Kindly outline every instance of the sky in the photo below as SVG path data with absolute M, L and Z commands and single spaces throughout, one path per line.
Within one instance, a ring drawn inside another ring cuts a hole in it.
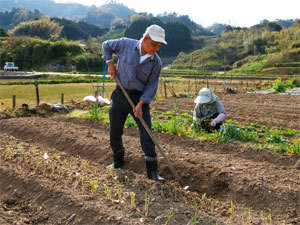
M 147 1 L 143 0 L 113 0 L 127 6 L 128 8 L 133 9 L 137 12 L 144 12 L 151 13 L 155 16 L 163 12 L 172 13 L 174 12 L 180 15 L 187 15 L 195 22 L 205 27 L 212 25 L 214 23 L 220 23 L 234 26 L 247 27 L 257 24 L 262 20 L 266 19 L 271 21 L 277 19 L 293 19 L 300 18 L 300 0 L 150 0 Z M 100 6 L 106 3 L 108 0 L 54 0 L 57 2 L 77 3 L 90 6 L 93 5 Z

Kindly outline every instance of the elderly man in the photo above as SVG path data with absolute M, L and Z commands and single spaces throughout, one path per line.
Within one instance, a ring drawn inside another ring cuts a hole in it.
M 136 107 L 133 110 L 119 86 L 117 85 L 111 96 L 112 101 L 109 112 L 110 120 L 110 143 L 113 153 L 114 161 L 112 165 L 115 169 L 124 166 L 124 158 L 125 148 L 122 141 L 122 137 L 125 120 L 130 113 L 137 123 L 139 130 L 141 146 L 145 156 L 147 172 L 147 178 L 160 182 L 164 182 L 164 179 L 158 175 L 157 168 L 157 155 L 155 149 L 155 145 L 138 118 L 138 116 L 142 116 L 150 129 L 151 125 L 150 109 L 149 105 L 156 93 L 158 85 L 161 68 L 161 62 L 160 58 L 156 52 L 160 49 L 162 43 L 167 44 L 165 40 L 165 33 L 164 29 L 157 25 L 151 25 L 146 30 L 143 36 L 140 40 L 136 40 L 127 38 L 123 38 L 105 41 L 102 46 L 103 52 L 103 59 L 108 63 L 108 72 L 114 79 L 117 75 Z M 112 60 L 115 53 L 118 57 L 118 66 L 116 68 Z

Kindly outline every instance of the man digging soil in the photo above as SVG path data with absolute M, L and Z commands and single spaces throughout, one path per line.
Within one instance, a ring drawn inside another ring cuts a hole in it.
M 103 57 L 106 61 L 108 65 L 108 73 L 114 78 L 118 78 L 136 107 L 133 109 L 127 100 L 118 83 L 111 96 L 112 101 L 109 112 L 110 122 L 110 143 L 113 153 L 114 162 L 111 166 L 115 168 L 121 168 L 124 164 L 124 160 L 125 148 L 123 144 L 122 139 L 124 124 L 129 113 L 130 113 L 137 123 L 139 130 L 141 146 L 145 156 L 147 172 L 147 177 L 158 182 L 165 182 L 164 178 L 160 177 L 157 171 L 157 155 L 155 149 L 155 145 L 153 141 L 138 118 L 140 115 L 144 120 L 150 129 L 151 127 L 150 107 L 149 105 L 156 93 L 158 85 L 161 68 L 161 62 L 160 58 L 156 52 L 160 49 L 162 43 L 167 44 L 165 40 L 165 33 L 164 29 L 157 25 L 151 25 L 146 30 L 143 36 L 140 40 L 136 40 L 127 38 L 123 38 L 105 41 L 102 46 L 103 52 Z M 113 62 L 113 54 L 118 55 L 118 66 L 116 68 Z

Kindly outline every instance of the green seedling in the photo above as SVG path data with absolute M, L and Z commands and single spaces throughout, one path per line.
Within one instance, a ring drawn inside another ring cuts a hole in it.
M 172 219 L 173 218 L 175 214 L 171 208 L 167 213 L 167 219 L 165 223 L 165 225 L 169 224 Z
M 198 221 L 199 217 L 199 214 L 197 213 L 195 213 L 190 219 L 187 225 L 195 224 L 199 223 L 199 219 Z
M 162 197 L 164 194 L 164 184 L 161 184 L 160 187 L 160 191 Z
M 244 210 L 242 208 L 241 212 L 242 224 L 244 224 Z
M 85 168 L 86 168 L 88 164 L 87 160 L 83 159 L 82 162 L 82 167 Z
M 264 213 L 265 212 L 261 212 L 261 219 L 263 222 L 263 224 L 266 224 L 266 219 Z
M 251 223 L 251 211 L 249 209 L 248 214 L 248 225 L 252 224 Z
M 32 147 L 32 152 L 34 153 L 38 152 L 37 151 L 36 147 Z
M 54 164 L 52 167 L 51 175 L 55 175 L 54 174 L 56 167 Z
M 114 168 L 112 167 L 107 167 L 107 172 L 110 177 L 111 175 L 112 177 L 113 173 Z
M 67 181 L 69 183 L 71 179 L 72 174 L 70 173 L 69 173 Z
M 112 188 L 106 186 L 108 185 L 104 184 L 104 191 L 108 199 L 111 199 Z
M 54 158 L 59 161 L 60 160 L 60 156 L 56 154 L 54 154 Z
M 147 218 L 149 210 L 150 196 L 149 197 L 146 190 L 145 195 L 145 215 Z
M 233 220 L 234 218 L 234 214 L 235 210 L 233 202 L 231 200 L 230 214 L 230 219 Z
M 272 213 L 270 208 L 269 213 L 269 221 L 271 225 L 272 223 Z
M 135 193 L 131 192 L 130 191 L 131 203 L 131 207 L 132 209 L 135 205 Z
M 195 197 L 194 196 L 192 200 L 193 202 L 195 207 L 197 207 L 197 202 Z
M 98 184 L 92 181 L 90 181 L 91 189 L 91 194 L 94 195 L 96 194 L 94 193 L 97 193 L 98 188 Z
M 210 207 L 212 213 L 214 209 L 214 199 L 211 199 L 210 202 Z
M 169 211 L 168 209 L 168 212 L 159 216 L 158 215 L 155 219 L 155 221 L 159 219 L 166 218 L 167 218 L 167 219 L 164 224 L 166 225 L 170 223 L 170 222 L 174 216 L 175 214 L 171 208 Z
M 40 158 L 39 156 L 36 162 L 36 167 L 34 173 L 36 173 L 39 167 L 40 163 Z
M 84 191 L 84 187 L 85 183 L 84 177 L 81 176 L 80 179 L 81 183 L 82 191 Z
M 119 185 L 119 181 L 117 184 L 117 191 L 119 203 L 121 203 L 122 195 L 122 190 Z
M 45 175 L 47 168 L 47 164 L 45 162 L 43 165 L 43 175 Z
M 200 201 L 201 207 L 203 207 L 205 203 L 206 199 L 206 193 L 204 193 L 204 195 L 203 193 Z

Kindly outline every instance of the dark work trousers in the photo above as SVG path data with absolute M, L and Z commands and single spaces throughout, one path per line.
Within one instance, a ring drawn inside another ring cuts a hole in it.
M 110 107 L 109 113 L 110 121 L 110 144 L 113 152 L 121 151 L 120 150 L 124 151 L 125 149 L 122 140 L 123 130 L 126 119 L 129 113 L 133 117 L 137 124 L 139 129 L 140 140 L 142 149 L 144 152 L 146 157 L 156 157 L 157 155 L 155 151 L 155 145 L 151 138 L 146 131 L 139 119 L 134 116 L 133 110 L 131 106 L 127 100 L 121 89 L 117 87 L 113 92 L 111 96 L 112 101 Z M 151 130 L 151 125 L 150 108 L 149 104 L 144 104 L 142 107 L 142 112 L 143 112 L 142 116 L 147 125 Z M 139 102 L 139 99 L 143 92 L 135 91 L 126 91 L 132 100 L 135 105 Z

